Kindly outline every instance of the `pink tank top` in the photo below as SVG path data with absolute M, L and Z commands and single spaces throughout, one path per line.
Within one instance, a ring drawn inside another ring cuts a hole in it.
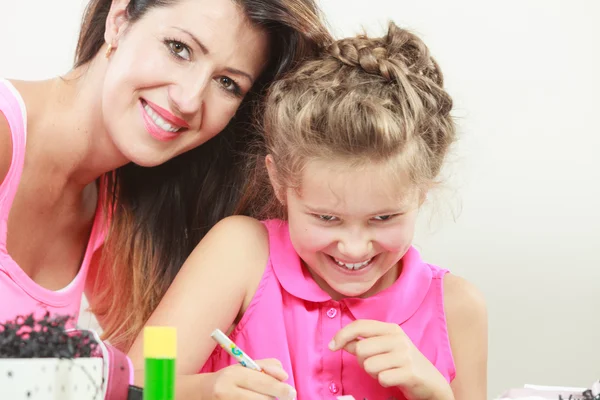
M 334 400 L 343 395 L 351 395 L 357 399 L 380 400 L 405 399 L 397 388 L 384 388 L 359 367 L 355 357 L 344 351 L 332 352 L 327 348 L 329 342 L 342 327 L 357 319 L 373 319 L 400 325 L 420 351 L 430 360 L 450 383 L 455 377 L 455 367 L 448 337 L 443 301 L 443 277 L 448 271 L 423 262 L 417 250 L 411 247 L 403 258 L 403 267 L 399 278 L 392 286 L 372 297 L 365 299 L 351 298 L 335 301 L 319 287 L 302 264 L 290 241 L 287 223 L 279 220 L 264 221 L 269 233 L 270 257 L 256 293 L 243 317 L 232 333 L 231 339 L 253 359 L 277 358 L 290 376 L 287 382 L 297 390 L 299 400 L 329 399 Z M 217 346 L 200 372 L 214 372 L 237 362 Z
M 0 185 L 0 322 L 14 319 L 16 316 L 34 313 L 36 317 L 40 317 L 47 311 L 54 315 L 68 315 L 74 318 L 68 327 L 74 327 L 78 316 L 86 278 L 91 257 L 103 242 L 104 237 L 99 210 L 101 209 L 99 202 L 89 241 L 82 264 L 78 273 L 71 283 L 59 291 L 52 291 L 39 286 L 20 268 L 7 252 L 7 229 L 9 212 L 19 184 L 24 163 L 27 131 L 27 121 L 25 105 L 20 95 L 12 84 L 8 80 L 0 79 L 0 112 L 5 116 L 10 128 L 12 139 L 12 159 L 9 170 L 4 180 Z

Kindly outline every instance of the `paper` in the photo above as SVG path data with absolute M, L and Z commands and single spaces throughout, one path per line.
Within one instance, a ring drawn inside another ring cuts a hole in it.
M 498 398 L 500 400 L 556 400 L 559 395 L 566 399 L 573 395 L 573 400 L 578 400 L 583 399 L 582 393 L 587 389 L 574 387 L 554 386 L 548 386 L 527 384 L 522 388 L 518 388 L 510 389 Z
M 528 389 L 543 391 L 547 391 L 572 392 L 582 393 L 586 390 L 588 389 L 584 388 L 570 387 L 554 386 L 547 386 L 537 385 L 525 384 L 523 388 Z

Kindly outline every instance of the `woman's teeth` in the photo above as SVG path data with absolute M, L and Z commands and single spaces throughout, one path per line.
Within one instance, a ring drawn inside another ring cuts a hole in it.
M 180 128 L 174 126 L 165 121 L 163 118 L 153 111 L 151 107 L 147 104 L 144 104 L 143 108 L 147 114 L 154 122 L 154 123 L 162 129 L 169 132 L 174 132 L 172 133 L 179 131 Z
M 365 261 L 358 263 L 345 263 L 335 258 L 333 258 L 334 260 L 337 264 L 350 270 L 356 270 L 361 268 L 367 265 L 371 262 L 372 258 L 369 259 Z

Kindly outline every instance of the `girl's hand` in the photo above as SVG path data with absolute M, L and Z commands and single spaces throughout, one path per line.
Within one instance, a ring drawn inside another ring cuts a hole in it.
M 289 385 L 283 382 L 288 378 L 288 374 L 284 370 L 278 360 L 270 359 L 264 360 L 256 360 L 257 364 L 263 369 L 264 373 L 238 365 L 233 365 L 222 369 L 214 374 L 210 398 L 218 400 L 271 400 L 277 398 L 281 400 L 293 400 L 296 396 L 296 391 Z
M 356 320 L 343 328 L 337 333 L 330 344 L 329 348 L 334 351 L 342 349 L 356 356 L 361 367 L 384 387 L 398 387 L 408 400 L 454 400 L 450 386 L 446 380 L 430 361 L 420 352 L 400 327 L 396 324 L 387 323 L 369 320 Z

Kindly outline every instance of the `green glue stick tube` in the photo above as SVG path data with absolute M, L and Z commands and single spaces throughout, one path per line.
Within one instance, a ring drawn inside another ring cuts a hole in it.
M 176 352 L 176 329 L 171 327 L 146 327 L 144 330 L 144 346 L 145 370 L 143 396 L 143 400 L 175 400 L 175 374 Z

